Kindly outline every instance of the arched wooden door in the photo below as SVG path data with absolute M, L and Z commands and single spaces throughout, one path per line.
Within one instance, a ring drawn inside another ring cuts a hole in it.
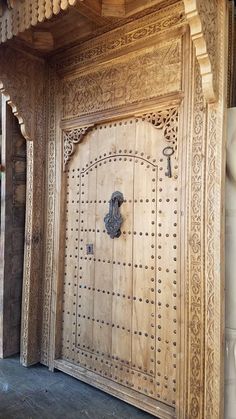
M 90 382 L 96 385 L 100 382 L 106 390 L 114 393 L 119 386 L 120 394 L 126 393 L 136 399 L 161 409 L 162 402 L 169 406 L 164 408 L 172 416 L 176 401 L 176 387 L 179 321 L 179 282 L 177 261 L 179 252 L 178 215 L 178 149 L 177 145 L 178 111 L 170 108 L 138 118 L 132 118 L 94 126 L 77 146 L 75 152 L 67 166 L 65 176 L 65 196 L 64 269 L 61 359 L 54 364 L 59 368 L 72 363 L 80 378 L 90 375 Z M 104 219 L 109 210 L 109 201 L 116 190 L 123 194 L 124 201 L 119 209 L 123 220 L 119 238 L 111 238 L 107 232 Z M 166 146 L 172 155 L 170 159 L 171 173 L 167 172 L 167 158 L 162 154 Z

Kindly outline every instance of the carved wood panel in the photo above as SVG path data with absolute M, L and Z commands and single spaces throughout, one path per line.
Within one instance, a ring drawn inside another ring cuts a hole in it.
M 63 117 L 68 118 L 86 115 L 97 112 L 103 112 L 107 110 L 141 102 L 159 97 L 165 94 L 176 93 L 182 91 L 182 41 L 180 37 L 175 40 L 136 52 L 135 54 L 127 55 L 121 59 L 112 61 L 112 64 L 108 63 L 99 69 L 91 70 L 71 80 L 65 80 L 63 87 Z

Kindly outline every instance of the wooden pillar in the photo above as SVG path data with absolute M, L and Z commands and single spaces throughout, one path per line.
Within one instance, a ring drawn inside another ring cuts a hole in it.
M 24 246 L 25 208 L 26 158 L 26 145 L 17 120 L 14 116 L 4 97 L 2 103 L 2 146 L 1 155 L 2 159 L 1 188 L 1 216 L 0 269 L 0 357 L 3 358 L 18 353 L 20 349 L 21 307 L 23 272 Z

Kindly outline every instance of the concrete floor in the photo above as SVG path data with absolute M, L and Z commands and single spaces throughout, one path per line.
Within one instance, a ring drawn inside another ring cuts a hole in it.
M 109 418 L 120 419 L 150 419 L 154 417 L 145 413 L 119 400 L 75 379 L 57 371 L 54 373 L 49 372 L 47 368 L 41 365 L 37 365 L 30 368 L 25 368 L 19 365 L 19 357 L 12 357 L 4 360 L 0 360 L 0 419 L 84 419 L 105 419 Z

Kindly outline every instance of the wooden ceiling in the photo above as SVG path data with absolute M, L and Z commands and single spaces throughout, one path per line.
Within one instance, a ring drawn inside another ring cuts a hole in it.
M 77 0 L 77 3 L 72 7 L 49 20 L 39 24 L 35 27 L 28 30 L 18 35 L 17 40 L 15 37 L 13 42 L 28 50 L 33 51 L 41 55 L 47 55 L 53 52 L 57 52 L 64 49 L 75 45 L 123 24 L 137 16 L 146 12 L 155 6 L 161 6 L 162 3 L 174 3 L 175 0 L 165 1 L 167 0 Z

